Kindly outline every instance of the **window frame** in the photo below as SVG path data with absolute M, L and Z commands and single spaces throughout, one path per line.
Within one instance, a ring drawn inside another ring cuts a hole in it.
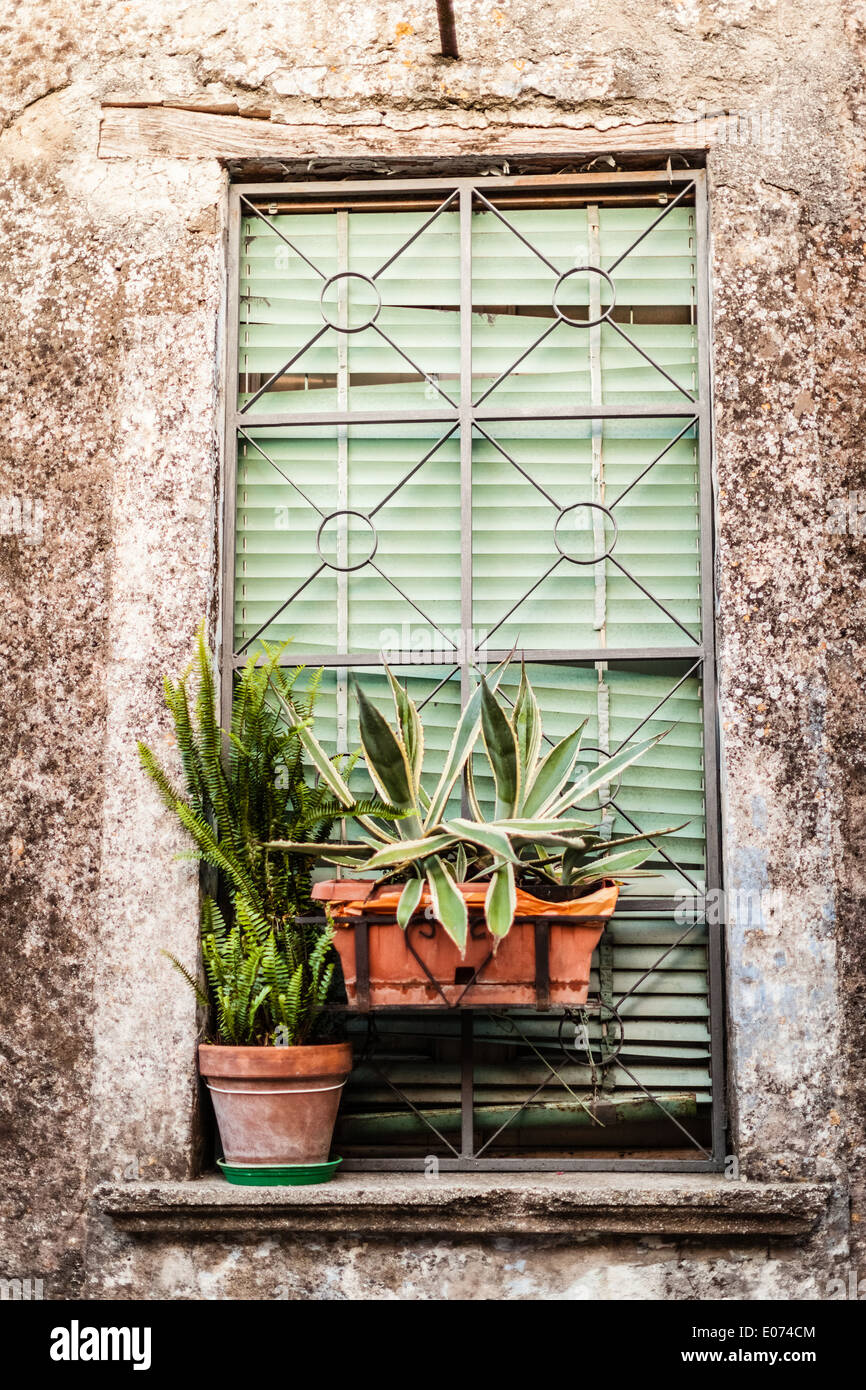
M 473 631 L 471 502 L 473 422 L 514 419 L 596 420 L 634 418 L 695 420 L 698 431 L 700 598 L 702 619 L 699 643 L 684 648 L 588 648 L 558 651 L 526 649 L 526 661 L 580 662 L 687 659 L 698 666 L 703 693 L 703 755 L 706 831 L 706 894 L 722 889 L 715 631 L 714 540 L 708 207 L 704 169 L 667 169 L 515 176 L 380 178 L 292 182 L 237 182 L 229 185 L 221 541 L 221 696 L 224 727 L 230 718 L 232 678 L 250 654 L 234 654 L 237 451 L 239 428 L 325 424 L 342 425 L 429 421 L 457 426 L 460 440 L 461 536 L 461 623 L 464 633 Z M 657 193 L 668 195 L 665 212 L 693 190 L 696 236 L 696 305 L 699 388 L 694 402 L 670 405 L 497 409 L 494 401 L 471 403 L 472 301 L 471 228 L 475 189 L 484 197 L 496 190 L 576 193 L 595 196 Z M 329 210 L 336 202 L 360 211 L 366 204 L 404 206 L 413 194 L 458 199 L 460 227 L 460 398 L 454 407 L 443 400 L 430 410 L 405 410 L 260 413 L 238 407 L 240 239 L 243 214 L 258 205 L 266 210 L 287 197 L 314 210 Z M 706 1158 L 475 1158 L 464 1107 L 471 1102 L 472 1047 L 463 1042 L 461 1157 L 438 1159 L 442 1171 L 618 1171 L 707 1172 L 723 1170 L 725 1154 L 723 916 L 695 902 L 707 925 L 711 1101 L 711 1145 Z M 291 650 L 291 662 L 344 669 L 381 665 L 381 654 L 342 652 L 331 655 Z M 424 1168 L 424 1158 L 380 1158 L 349 1160 L 345 1166 L 380 1171 L 410 1171 Z M 463 700 L 469 691 L 471 664 L 464 649 L 459 664 Z M 629 902 L 648 910 L 662 900 L 636 898 Z M 507 653 L 488 650 L 489 661 Z

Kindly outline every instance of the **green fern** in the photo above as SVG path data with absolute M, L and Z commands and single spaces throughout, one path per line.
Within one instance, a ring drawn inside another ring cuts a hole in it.
M 281 665 L 286 645 L 263 644 L 236 676 L 229 731 L 219 727 L 214 663 L 201 626 L 191 664 L 176 682 L 164 679 L 164 700 L 172 719 L 182 774 L 182 791 L 148 745 L 138 744 L 141 766 L 154 783 L 162 801 L 181 823 L 193 847 L 182 854 L 218 871 L 222 909 L 212 896 L 203 897 L 201 919 L 201 955 L 207 994 L 191 971 L 169 952 L 164 952 L 202 1002 L 212 1004 L 218 1040 L 233 1044 L 272 1044 L 275 1040 L 290 1045 L 306 1042 L 313 1033 L 327 1000 L 334 971 L 331 930 L 297 920 L 312 913 L 310 857 L 264 849 L 271 840 L 323 844 L 330 838 L 336 821 L 357 815 L 395 817 L 395 809 L 373 798 L 347 809 L 311 774 L 297 728 L 284 724 L 274 692 L 290 700 L 302 719 L 312 721 L 321 674 Z M 355 756 L 333 760 L 345 777 L 354 765 Z
M 172 964 L 177 971 L 182 975 L 195 994 L 200 1005 L 207 1008 L 210 1002 L 207 995 L 195 977 L 172 952 L 163 949 L 162 952 Z

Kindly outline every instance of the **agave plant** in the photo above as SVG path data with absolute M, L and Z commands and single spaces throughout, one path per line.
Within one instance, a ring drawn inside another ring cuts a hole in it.
M 419 906 L 425 885 L 429 888 L 434 915 L 462 950 L 467 940 L 468 909 L 457 883 L 468 876 L 487 880 L 484 918 L 494 939 L 506 936 L 515 917 L 517 885 L 544 883 L 569 888 L 576 897 L 606 877 L 620 878 L 635 872 L 654 850 L 642 833 L 610 841 L 577 809 L 645 754 L 664 734 L 645 739 L 617 752 L 599 767 L 575 776 L 585 721 L 541 757 L 543 731 L 539 705 L 523 665 L 514 708 L 507 710 L 496 693 L 506 662 L 478 683 L 461 713 L 442 772 L 431 795 L 423 789 L 424 731 L 418 711 L 406 690 L 386 667 L 397 719 L 394 729 L 361 689 L 357 689 L 361 744 L 369 775 L 380 798 L 401 809 L 401 819 L 389 822 L 379 817 L 358 818 L 360 842 L 320 845 L 290 841 L 273 842 L 269 848 L 319 857 L 326 862 L 378 871 L 382 878 L 405 878 L 396 917 L 404 929 Z M 289 723 L 297 729 L 308 756 L 337 799 L 348 807 L 354 799 L 344 778 L 338 773 L 290 698 L 279 698 Z M 480 736 L 492 771 L 495 793 L 493 819 L 485 820 L 476 793 L 470 758 Z M 464 770 L 470 817 L 448 815 L 448 806 L 454 786 Z

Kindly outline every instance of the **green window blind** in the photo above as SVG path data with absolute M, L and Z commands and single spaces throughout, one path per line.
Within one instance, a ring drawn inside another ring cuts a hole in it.
M 633 200 L 501 195 L 486 186 L 470 200 L 447 189 L 388 204 L 388 192 L 321 210 L 288 197 L 244 202 L 239 234 L 234 569 L 230 608 L 234 661 L 240 664 L 258 639 L 293 640 L 287 659 L 323 664 L 318 733 L 336 751 L 356 744 L 353 680 L 389 711 L 383 656 L 397 668 L 424 712 L 428 776 L 435 777 L 475 669 L 517 647 L 527 657 L 551 742 L 586 717 L 586 763 L 597 762 L 637 734 L 669 731 L 649 757 L 629 770 L 599 812 L 614 836 L 638 828 L 655 833 L 654 879 L 628 887 L 607 937 L 595 985 L 622 1005 L 622 1062 L 597 1075 L 586 1051 L 565 1063 L 559 1021 L 534 1014 L 476 1023 L 478 1132 L 491 1135 L 555 1055 L 564 1078 L 525 1110 L 489 1151 L 683 1144 L 683 1132 L 664 1124 L 665 1108 L 694 1136 L 705 1132 L 711 1095 L 707 933 L 699 924 L 684 939 L 675 898 L 705 891 L 708 867 L 704 671 L 709 641 L 703 603 L 696 211 L 688 190 Z M 405 1094 L 447 1134 L 460 1127 L 459 1019 L 388 1020 L 388 1056 Z M 343 1143 L 354 1153 L 436 1151 L 416 1114 L 398 1112 L 380 1078 L 361 1069 L 346 1096 Z M 601 1084 L 608 1117 L 604 1137 L 584 1108 Z M 482 800 L 491 794 L 482 760 L 476 772 Z

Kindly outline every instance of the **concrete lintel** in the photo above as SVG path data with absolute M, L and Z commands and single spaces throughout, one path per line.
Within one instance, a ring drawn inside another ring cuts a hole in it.
M 470 1236 L 489 1235 L 576 1236 L 602 1234 L 660 1234 L 680 1236 L 803 1236 L 817 1227 L 833 1193 L 829 1183 L 764 1183 L 726 1180 L 722 1175 L 550 1174 L 448 1174 L 432 1180 L 420 1174 L 351 1173 L 322 1186 L 294 1188 L 248 1188 L 233 1186 L 217 1175 L 184 1182 L 135 1182 L 103 1185 L 95 1192 L 96 1205 L 124 1231 L 136 1234 L 215 1234 L 277 1231 L 328 1234 Z

